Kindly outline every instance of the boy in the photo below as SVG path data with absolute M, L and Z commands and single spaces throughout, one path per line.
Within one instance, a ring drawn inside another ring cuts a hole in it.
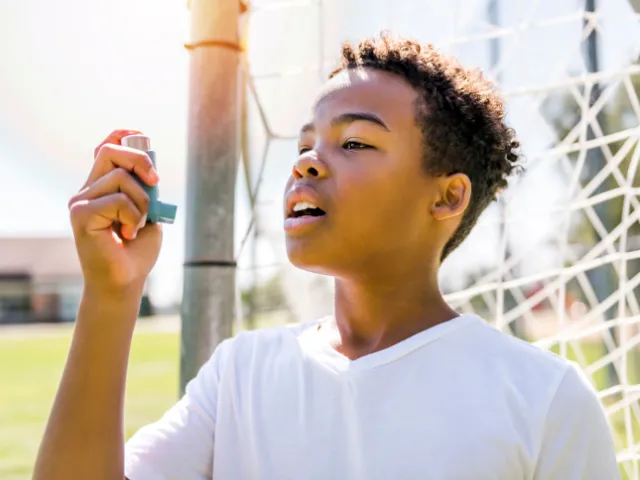
M 86 186 L 70 201 L 72 223 L 86 282 L 70 354 L 37 462 L 35 479 L 193 479 L 516 480 L 606 480 L 619 478 L 613 446 L 601 406 L 585 378 L 567 361 L 496 331 L 474 315 L 459 315 L 445 303 L 436 280 L 441 261 L 463 241 L 485 208 L 505 186 L 519 159 L 514 132 L 505 126 L 502 103 L 486 80 L 426 46 L 384 36 L 342 49 L 342 62 L 314 103 L 310 122 L 301 128 L 298 156 L 286 187 L 284 221 L 289 259 L 296 266 L 335 278 L 335 315 L 309 325 L 243 333 L 222 343 L 190 383 L 184 397 L 156 423 L 142 429 L 124 446 L 122 428 L 123 397 L 127 359 L 143 284 L 156 259 L 162 239 L 158 225 L 145 225 L 146 195 L 127 172 L 134 171 L 150 185 L 158 181 L 146 155 L 117 146 L 130 131 L 115 131 L 100 148 Z

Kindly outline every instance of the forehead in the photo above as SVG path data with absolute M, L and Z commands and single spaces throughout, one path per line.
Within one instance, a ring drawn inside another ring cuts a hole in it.
M 328 121 L 332 118 L 343 113 L 351 113 L 355 112 L 372 113 L 380 117 L 390 126 L 395 125 L 400 127 L 415 123 L 415 102 L 417 98 L 417 93 L 410 84 L 398 75 L 382 71 L 364 68 L 360 68 L 342 71 L 327 82 L 320 91 L 313 105 L 312 110 L 315 121 Z

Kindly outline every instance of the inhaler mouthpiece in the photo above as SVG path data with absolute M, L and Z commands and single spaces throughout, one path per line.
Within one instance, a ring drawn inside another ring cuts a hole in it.
M 121 143 L 123 146 L 147 152 L 151 150 L 151 143 L 150 138 L 144 135 L 137 134 L 139 135 L 130 135 L 122 138 Z

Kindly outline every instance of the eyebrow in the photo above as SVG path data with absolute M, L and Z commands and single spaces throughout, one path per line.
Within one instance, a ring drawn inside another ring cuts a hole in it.
M 382 120 L 376 115 L 368 113 L 353 112 L 355 113 L 344 113 L 332 119 L 331 124 L 332 127 L 338 126 L 344 124 L 348 124 L 359 121 L 364 121 L 379 127 L 388 132 L 390 132 L 390 130 Z M 313 123 L 307 123 L 302 126 L 300 133 L 305 133 L 316 130 Z

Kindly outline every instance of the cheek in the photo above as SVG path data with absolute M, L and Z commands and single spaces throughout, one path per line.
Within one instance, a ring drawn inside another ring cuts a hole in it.
M 345 175 L 341 176 L 338 188 L 340 193 L 337 206 L 340 210 L 340 219 L 348 223 L 349 229 L 363 236 L 393 235 L 395 233 L 387 230 L 406 229 L 408 223 L 412 221 L 417 209 L 419 209 L 417 192 L 419 183 L 414 176 L 407 174 L 406 170 L 397 167 L 389 168 L 381 168 L 379 164 L 377 168 L 362 168 L 345 171 Z M 374 241 L 370 238 L 366 241 Z

